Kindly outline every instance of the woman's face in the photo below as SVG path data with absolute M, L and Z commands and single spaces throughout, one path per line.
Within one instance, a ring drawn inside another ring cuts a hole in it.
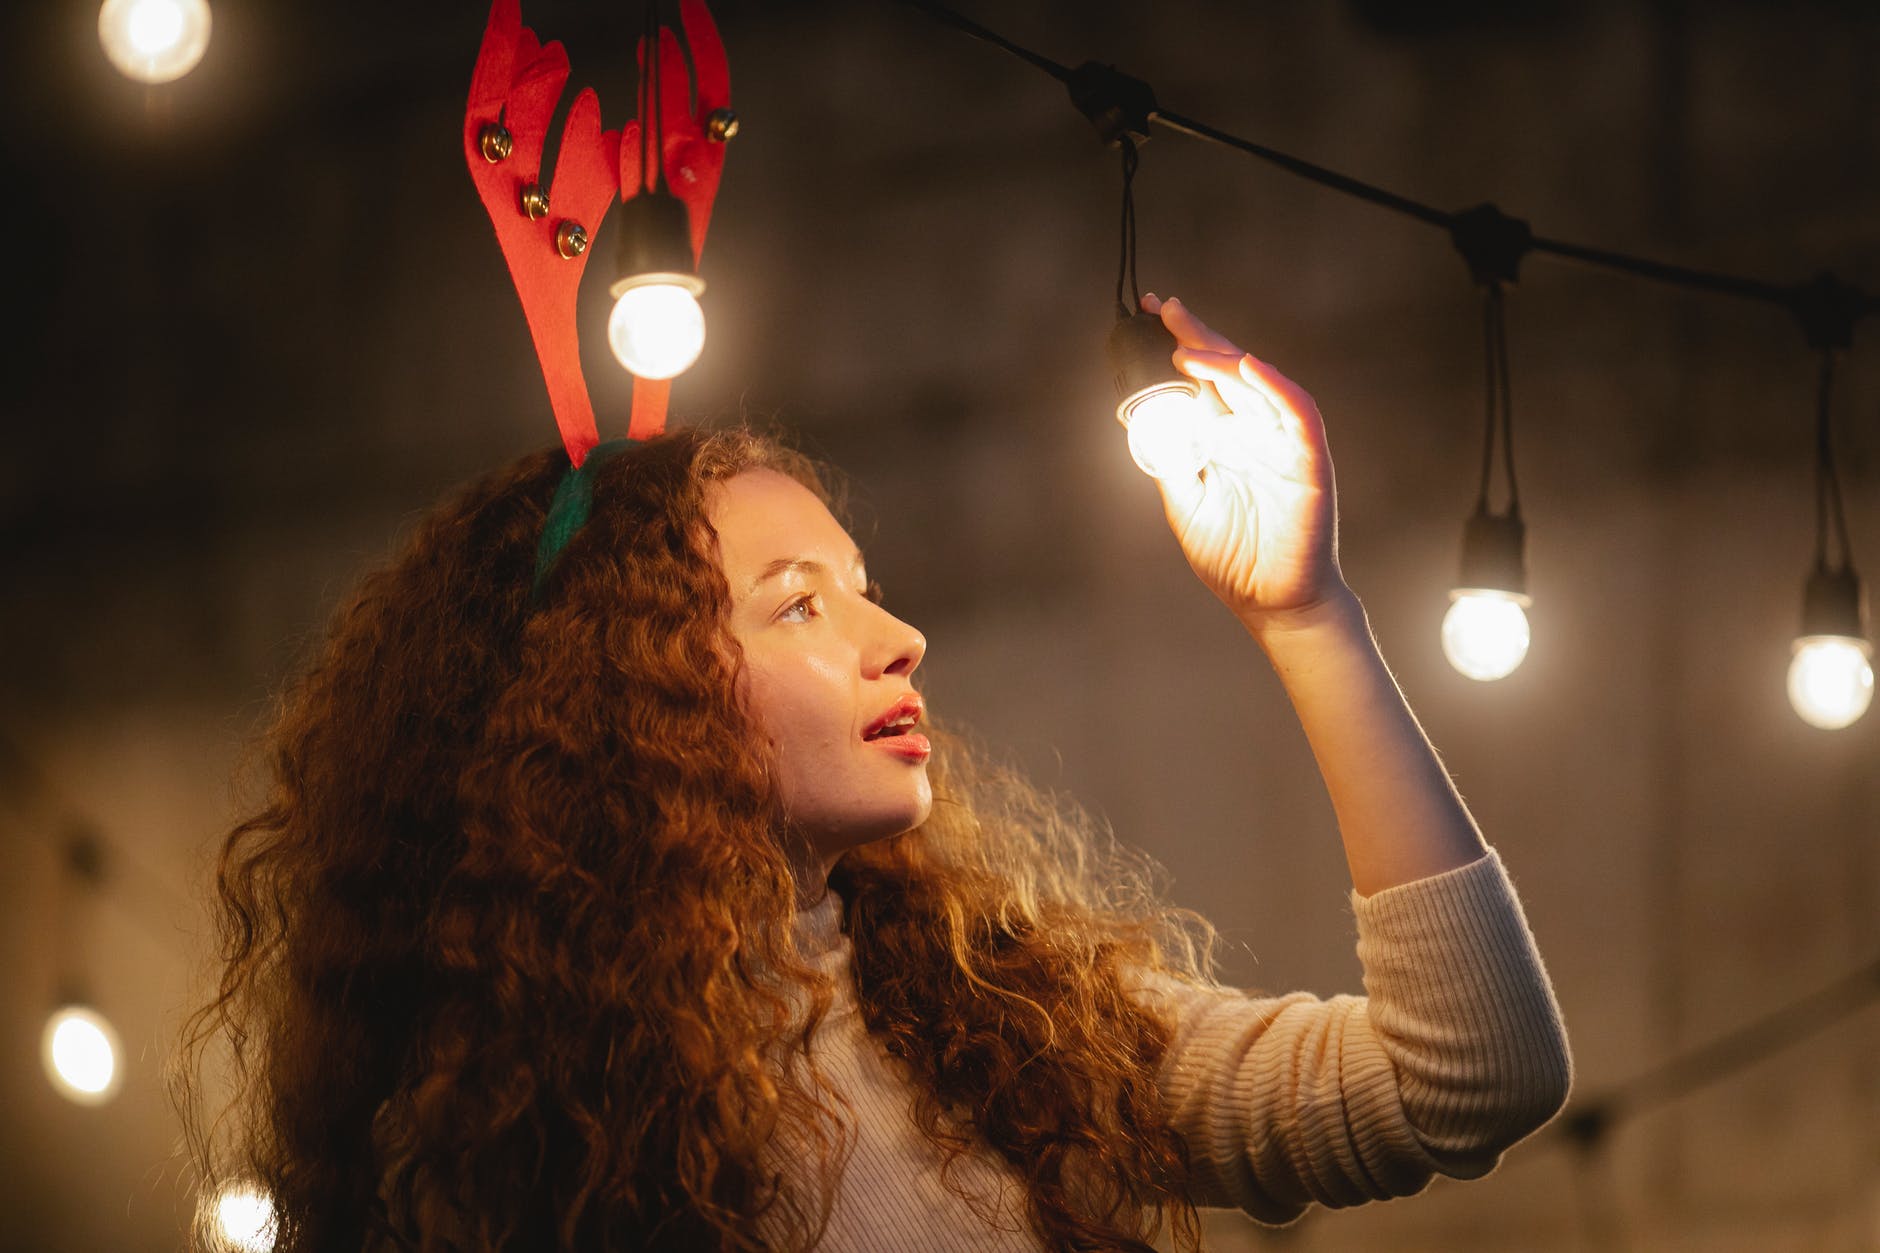
M 843 850 L 916 827 L 931 812 L 932 792 L 925 768 L 930 746 L 916 728 L 922 707 L 910 681 L 926 650 L 923 635 L 876 604 L 857 546 L 816 495 L 791 478 L 770 470 L 750 470 L 712 486 L 707 513 L 718 536 L 720 562 L 732 596 L 730 631 L 743 649 L 742 697 L 772 746 L 788 817 L 826 869 Z

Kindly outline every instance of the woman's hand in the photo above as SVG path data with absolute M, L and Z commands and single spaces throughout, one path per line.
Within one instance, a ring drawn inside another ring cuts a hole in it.
M 1169 524 L 1197 576 L 1252 630 L 1306 622 L 1353 599 L 1338 564 L 1335 480 L 1322 419 L 1311 396 L 1271 366 L 1244 352 L 1200 320 L 1176 299 L 1161 300 L 1152 294 L 1141 298 L 1144 311 L 1159 314 L 1179 346 L 1172 359 L 1179 370 L 1200 383 L 1201 402 L 1220 412 L 1223 427 L 1216 457 L 1196 479 L 1159 482 Z

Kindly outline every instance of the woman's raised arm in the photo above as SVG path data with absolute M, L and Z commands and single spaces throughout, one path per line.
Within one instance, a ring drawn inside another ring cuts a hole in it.
M 1143 308 L 1159 313 L 1179 344 L 1174 363 L 1202 384 L 1203 399 L 1227 412 L 1227 447 L 1198 479 L 1159 480 L 1170 525 L 1196 574 L 1235 615 L 1266 653 L 1295 707 L 1331 796 L 1355 888 L 1362 896 L 1464 866 L 1485 854 L 1486 845 L 1387 668 L 1372 638 L 1361 604 L 1345 581 L 1338 563 L 1336 491 L 1324 425 L 1314 401 L 1302 388 L 1205 325 L 1176 300 L 1163 302 L 1150 295 Z

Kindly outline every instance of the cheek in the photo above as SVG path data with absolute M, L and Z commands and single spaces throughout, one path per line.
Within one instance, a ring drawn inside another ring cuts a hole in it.
M 748 658 L 744 686 L 746 705 L 760 728 L 784 751 L 845 738 L 853 713 L 847 689 L 832 668 L 813 658 L 798 657 L 780 659 Z

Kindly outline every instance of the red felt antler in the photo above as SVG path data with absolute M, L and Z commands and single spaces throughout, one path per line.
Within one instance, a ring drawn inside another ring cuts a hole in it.
M 559 41 L 543 45 L 520 21 L 520 0 L 494 0 L 474 71 L 463 131 L 465 161 L 499 241 L 528 321 L 564 445 L 574 465 L 580 465 L 599 436 L 580 361 L 575 307 L 579 284 L 604 216 L 620 191 L 639 192 L 639 122 L 630 122 L 623 133 L 602 131 L 598 98 L 591 88 L 578 93 L 564 126 L 546 214 L 532 217 L 524 208 L 523 189 L 542 182 L 540 166 L 549 123 L 569 76 L 568 56 Z M 728 68 L 718 32 L 702 0 L 684 0 L 681 17 L 698 73 L 697 111 L 694 115 L 685 62 L 671 32 L 660 30 L 663 172 L 672 192 L 687 204 L 696 263 L 723 165 L 723 146 L 707 134 L 709 115 L 729 102 Z M 663 430 L 669 384 L 637 379 L 629 435 L 644 438 Z M 500 159 L 491 160 L 483 141 L 487 126 L 504 127 L 512 144 Z M 587 247 L 566 256 L 557 237 L 570 222 L 583 228 Z M 645 66 L 644 39 L 637 60 Z
M 523 188 L 541 180 L 540 162 L 550 120 L 570 73 L 566 51 L 558 41 L 542 46 L 533 32 L 521 25 L 519 0 L 494 0 L 473 76 L 463 134 L 464 152 L 473 182 L 493 224 L 527 318 L 562 438 L 572 462 L 578 466 L 599 437 L 580 361 L 576 317 L 577 290 L 601 222 L 616 193 L 618 133 L 601 131 L 599 101 L 592 89 L 584 89 L 573 102 L 564 127 L 546 215 L 532 217 L 522 209 Z M 499 161 L 487 159 L 482 139 L 485 126 L 499 122 L 512 136 L 513 149 Z M 572 258 L 562 255 L 556 233 L 570 221 L 585 229 L 588 247 Z

